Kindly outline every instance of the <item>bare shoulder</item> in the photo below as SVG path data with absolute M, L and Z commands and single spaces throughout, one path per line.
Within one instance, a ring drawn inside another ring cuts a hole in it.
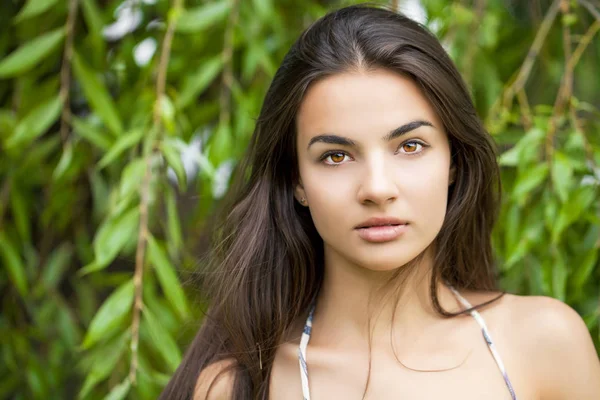
M 200 374 L 194 390 L 194 400 L 228 400 L 233 398 L 233 386 L 235 378 L 235 360 L 231 359 L 225 359 L 211 364 L 202 370 Z
M 502 320 L 503 334 L 516 352 L 524 365 L 528 365 L 533 378 L 537 383 L 539 395 L 545 399 L 587 398 L 600 398 L 600 362 L 590 334 L 583 320 L 571 307 L 560 301 L 549 297 L 537 296 L 519 296 L 506 294 L 499 303 L 497 317 Z

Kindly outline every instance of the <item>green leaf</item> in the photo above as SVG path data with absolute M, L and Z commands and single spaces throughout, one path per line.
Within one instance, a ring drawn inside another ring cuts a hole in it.
M 205 4 L 192 9 L 185 10 L 179 17 L 177 21 L 176 28 L 177 31 L 183 33 L 197 33 L 211 26 L 222 22 L 228 14 L 230 9 L 230 5 L 228 1 L 221 0 L 216 2 Z
M 170 98 L 166 95 L 162 95 L 159 101 L 161 119 L 166 130 L 172 135 L 175 131 L 175 107 L 172 102 Z
M 127 347 L 127 341 L 130 337 L 130 331 L 127 331 L 106 345 L 111 350 L 109 351 L 100 353 L 95 357 L 90 371 L 87 375 L 79 394 L 79 398 L 85 398 L 96 385 L 110 375 L 123 354 Z
M 233 149 L 232 131 L 229 125 L 225 123 L 220 123 L 210 140 L 209 157 L 213 165 L 220 165 L 224 161 L 230 157 Z
M 549 169 L 547 164 L 539 164 L 530 169 L 522 171 L 516 181 L 512 194 L 513 198 L 520 204 L 524 204 L 526 197 L 539 186 L 542 184 L 547 177 Z
M 117 109 L 109 93 L 96 74 L 90 67 L 86 65 L 82 58 L 75 52 L 73 60 L 74 73 L 81 85 L 84 93 L 88 101 L 93 109 L 104 122 L 109 129 L 115 136 L 119 136 L 123 131 L 122 123 Z
M 566 287 L 568 274 L 568 270 L 565 264 L 563 257 L 557 252 L 554 258 L 552 273 L 552 296 L 564 302 L 566 298 Z
M 28 71 L 47 56 L 53 52 L 61 43 L 65 35 L 65 29 L 61 27 L 33 39 L 22 46 L 0 61 L 0 78 L 10 78 L 24 73 Z
M 68 268 L 73 254 L 73 246 L 69 243 L 63 243 L 52 252 L 42 271 L 41 280 L 45 289 L 48 290 L 54 290 L 62 278 L 65 272 Z
M 105 400 L 121 400 L 125 398 L 129 392 L 131 387 L 131 383 L 129 379 L 127 377 L 122 383 L 114 387 L 110 392 L 104 399 Z
M 223 63 L 221 55 L 212 58 L 207 61 L 194 73 L 188 76 L 184 79 L 181 91 L 176 103 L 178 109 L 182 109 L 191 104 L 197 97 L 201 95 L 210 84 L 216 78 L 223 68 Z
M 15 17 L 13 22 L 18 23 L 29 18 L 42 14 L 56 4 L 58 0 L 29 0 L 19 13 Z
M 106 44 L 102 34 L 104 23 L 101 10 L 99 8 L 96 0 L 81 0 L 81 9 L 86 26 L 90 37 L 91 47 L 95 50 L 93 54 L 95 65 L 99 65 L 107 60 L 103 57 L 106 55 Z
M 161 323 L 151 312 L 147 306 L 143 310 L 143 317 L 142 324 L 146 325 L 149 332 L 152 338 L 152 341 L 157 345 L 155 347 L 162 356 L 171 371 L 175 371 L 180 363 L 182 358 L 180 350 L 175 341 L 170 334 Z
M 180 316 L 184 319 L 189 315 L 189 309 L 186 298 L 176 274 L 175 269 L 168 258 L 166 254 L 151 235 L 148 236 L 148 258 L 155 270 L 159 281 L 166 297 Z
M 552 162 L 552 183 L 555 190 L 562 203 L 564 203 L 567 199 L 568 195 L 573 183 L 573 169 L 567 156 L 559 152 L 555 152 Z
M 187 181 L 186 174 L 183 163 L 181 159 L 181 155 L 173 143 L 168 140 L 165 140 L 161 143 L 160 148 L 162 153 L 170 167 L 172 168 L 176 175 L 178 180 L 178 185 L 183 191 L 187 186 Z
M 99 229 L 94 240 L 94 250 L 96 258 L 95 261 L 96 267 L 93 271 L 106 267 L 110 263 L 111 263 L 127 242 L 136 233 L 139 223 L 139 209 L 136 207 L 125 213 L 109 219 L 102 224 Z M 87 270 L 80 273 L 87 273 L 92 271 Z
M 86 349 L 101 340 L 105 338 L 118 327 L 131 310 L 134 298 L 134 288 L 133 279 L 130 279 L 113 292 L 105 301 L 94 316 L 90 324 L 82 346 Z
M 166 198 L 167 228 L 169 241 L 169 245 L 170 244 L 174 245 L 175 249 L 179 251 L 183 246 L 182 230 L 181 229 L 180 219 L 177 207 L 177 203 L 175 191 L 169 186 L 166 191 Z
M 72 117 L 71 123 L 73 127 L 73 132 L 79 136 L 85 139 L 94 145 L 103 150 L 108 151 L 113 143 L 113 138 L 107 138 L 104 133 L 97 129 L 89 122 L 81 119 L 77 117 Z
M 25 270 L 25 267 L 21 258 L 13 243 L 8 238 L 3 231 L 0 231 L 0 253 L 4 260 L 4 267 L 10 279 L 15 286 L 22 297 L 26 296 L 28 291 L 27 278 Z
M 98 168 L 101 169 L 105 167 L 111 163 L 125 151 L 130 148 L 138 144 L 142 138 L 144 131 L 141 129 L 133 129 L 133 130 L 122 136 L 116 141 L 110 149 L 98 163 Z
M 119 193 L 120 197 L 125 197 L 138 189 L 143 179 L 145 171 L 146 164 L 144 160 L 140 158 L 137 158 L 129 163 L 124 169 L 121 177 L 120 188 Z
M 57 119 L 60 115 L 62 108 L 62 103 L 58 95 L 42 103 L 28 112 L 18 124 L 12 136 L 6 141 L 6 147 L 8 148 L 27 145 L 47 131 Z
M 31 243 L 31 230 L 30 226 L 31 222 L 31 214 L 29 205 L 27 200 L 26 193 L 16 186 L 13 186 L 10 195 L 11 208 L 14 220 L 21 240 L 25 243 Z
M 73 157 L 73 145 L 71 141 L 68 141 L 65 146 L 59 162 L 53 172 L 53 178 L 55 181 L 61 178 L 65 172 L 71 164 Z
M 576 267 L 572 282 L 575 291 L 581 291 L 584 285 L 588 279 L 591 275 L 595 267 L 597 262 L 600 255 L 598 249 L 594 248 L 588 251 L 583 259 Z

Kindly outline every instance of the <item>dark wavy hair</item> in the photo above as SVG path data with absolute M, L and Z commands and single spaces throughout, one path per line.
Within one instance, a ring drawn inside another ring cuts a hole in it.
M 323 16 L 304 31 L 285 56 L 268 90 L 247 152 L 238 169 L 228 197 L 230 201 L 216 230 L 206 285 L 211 303 L 205 319 L 182 362 L 162 394 L 160 399 L 191 399 L 200 372 L 210 364 L 225 359 L 235 360 L 231 369 L 234 374 L 233 399 L 267 399 L 269 391 L 269 380 L 276 350 L 293 323 L 307 311 L 323 282 L 323 244 L 307 210 L 296 202 L 293 194 L 298 178 L 295 117 L 308 87 L 317 80 L 347 71 L 383 68 L 410 78 L 417 84 L 441 120 L 448 135 L 456 177 L 449 190 L 447 212 L 441 230 L 434 242 L 434 261 L 430 290 L 431 301 L 438 313 L 448 317 L 454 315 L 441 307 L 436 291 L 437 283 L 444 281 L 459 290 L 497 291 L 497 281 L 491 245 L 491 231 L 497 215 L 500 189 L 499 174 L 494 144 L 478 117 L 467 88 L 455 66 L 434 35 L 415 21 L 381 6 L 358 5 L 340 9 Z

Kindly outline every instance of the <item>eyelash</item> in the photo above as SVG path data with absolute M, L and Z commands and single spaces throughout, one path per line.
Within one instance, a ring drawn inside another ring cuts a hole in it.
M 416 156 L 421 154 L 424 149 L 430 146 L 421 141 L 417 140 L 411 139 L 399 145 L 396 154 L 403 146 L 407 144 L 413 143 L 421 146 L 421 148 L 418 152 L 410 153 L 402 153 L 409 156 Z M 340 154 L 345 154 L 343 155 L 348 156 L 347 152 L 340 150 L 334 150 L 325 152 L 320 158 L 321 163 L 322 162 L 329 157 L 333 155 Z M 335 167 L 340 165 L 343 163 L 323 163 L 327 166 Z

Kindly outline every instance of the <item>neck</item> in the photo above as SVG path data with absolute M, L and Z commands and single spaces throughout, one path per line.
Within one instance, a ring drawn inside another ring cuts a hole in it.
M 317 307 L 313 324 L 320 327 L 315 331 L 311 342 L 332 346 L 356 345 L 367 340 L 373 345 L 388 343 L 392 329 L 397 334 L 411 335 L 444 318 L 435 311 L 430 292 L 431 271 L 433 266 L 431 250 L 427 251 L 415 265 L 399 267 L 397 271 L 374 271 L 353 264 L 331 252 L 325 250 L 325 275 L 322 288 L 317 299 Z M 439 282 L 436 288 L 440 304 L 445 309 L 453 312 L 458 310 L 456 299 L 448 287 Z

